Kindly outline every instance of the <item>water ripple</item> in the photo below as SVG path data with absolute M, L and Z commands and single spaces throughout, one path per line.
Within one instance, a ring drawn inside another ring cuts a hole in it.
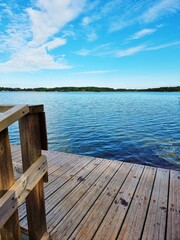
M 122 160 L 130 162 L 150 165 L 155 166 L 180 169 L 180 105 L 178 101 L 179 93 L 54 93 L 46 93 L 0 92 L 0 98 L 1 104 L 15 104 L 19 103 L 38 104 L 44 104 L 46 113 L 48 132 L 49 148 L 55 150 L 111 159 Z M 11 143 L 19 143 L 19 136 L 17 124 L 10 127 Z

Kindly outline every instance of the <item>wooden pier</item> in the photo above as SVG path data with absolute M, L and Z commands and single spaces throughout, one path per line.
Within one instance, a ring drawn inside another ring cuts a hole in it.
M 47 156 L 48 162 L 49 182 L 45 184 L 45 195 L 47 226 L 48 231 L 52 240 L 63 239 L 80 240 L 110 240 L 143 239 L 156 240 L 160 239 L 175 240 L 180 240 L 180 172 L 176 171 L 122 162 L 58 152 L 48 151 L 42 152 Z M 25 204 L 22 204 L 19 209 L 20 225 L 27 229 L 27 224 Z M 13 162 L 21 162 L 20 146 L 12 146 Z
M 152 167 L 117 161 L 52 151 L 47 151 L 47 138 L 45 116 L 43 106 L 16 105 L 18 106 L 0 106 L 0 228 L 0 240 L 7 240 L 76 240 L 170 240 L 180 240 L 180 171 Z M 10 145 L 8 127 L 17 120 L 19 124 L 21 146 Z

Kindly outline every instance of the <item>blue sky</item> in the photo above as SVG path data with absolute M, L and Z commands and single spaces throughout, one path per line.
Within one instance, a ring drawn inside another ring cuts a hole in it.
M 15 87 L 37 87 L 42 86 L 46 87 L 65 86 L 104 86 L 118 88 L 141 88 L 167 86 L 175 86 L 180 85 L 180 0 L 112 0 L 35 0 L 31 1 L 15 0 L 0 0 L 0 86 Z

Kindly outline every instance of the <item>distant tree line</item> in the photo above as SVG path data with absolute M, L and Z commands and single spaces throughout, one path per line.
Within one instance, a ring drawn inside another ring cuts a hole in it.
M 117 89 L 105 87 L 96 87 L 90 86 L 88 87 L 61 87 L 47 88 L 43 87 L 35 88 L 14 88 L 4 87 L 0 87 L 0 91 L 19 91 L 42 92 L 130 92 L 128 91 L 135 92 L 180 92 L 180 86 L 172 87 L 163 87 L 157 88 L 139 89 Z
M 155 88 L 141 89 L 137 91 L 155 92 L 179 92 L 180 90 L 180 86 L 175 86 L 177 87 L 165 87 Z

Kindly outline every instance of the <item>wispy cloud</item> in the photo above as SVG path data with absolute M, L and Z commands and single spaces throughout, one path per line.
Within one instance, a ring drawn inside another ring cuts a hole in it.
M 28 38 L 29 40 L 32 36 L 31 29 L 29 25 L 28 15 L 24 12 L 16 13 L 13 12 L 12 6 L 11 6 L 7 4 L 3 4 L 0 8 L 0 14 L 2 21 L 0 28 L 1 29 L 0 34 L 1 34 L 0 43 L 0 52 L 4 52 L 6 51 L 13 52 L 17 51 L 22 47 L 26 45 L 27 41 Z M 4 24 L 2 23 L 7 22 L 7 26 L 3 26 Z
M 163 16 L 176 13 L 178 11 L 180 11 L 180 1 L 178 0 L 159 0 L 161 1 L 155 2 L 155 4 L 145 11 L 141 18 L 145 23 L 148 23 L 154 21 L 159 18 Z
M 122 57 L 130 56 L 142 51 L 145 49 L 145 46 L 143 45 L 135 47 L 134 47 L 123 50 L 121 50 L 116 52 L 116 56 L 121 58 Z
M 129 47 L 129 48 L 119 50 L 115 50 L 110 43 L 104 44 L 98 46 L 93 49 L 82 49 L 74 53 L 76 54 L 84 57 L 87 56 L 107 56 L 116 57 L 120 58 L 134 55 L 140 52 L 147 51 L 154 51 L 162 49 L 180 45 L 180 41 L 174 41 L 176 42 L 172 42 L 164 44 L 152 46 L 144 45 L 144 44 L 133 47 Z
M 18 53 L 13 54 L 12 58 L 8 61 L 4 63 L 0 63 L 0 72 L 7 72 L 5 71 L 12 72 L 31 72 L 40 70 L 45 69 L 68 69 L 72 67 L 65 62 L 64 56 L 59 56 L 59 58 L 55 60 L 55 58 L 47 53 L 46 48 L 45 46 L 37 48 L 32 48 L 26 47 L 17 52 Z
M 91 42 L 95 41 L 95 39 L 96 41 L 98 37 L 97 34 L 93 31 L 88 34 L 87 35 L 87 40 Z
M 82 23 L 81 23 L 83 27 L 85 27 L 91 23 L 91 18 L 87 16 L 82 19 Z
M 167 48 L 175 46 L 179 46 L 180 45 L 180 41 L 175 41 L 177 42 L 173 42 L 165 44 L 154 46 L 148 46 L 142 45 L 130 48 L 128 48 L 123 50 L 117 51 L 115 52 L 115 56 L 120 58 L 129 56 L 134 55 L 137 53 L 147 51 L 154 51 Z
M 146 51 L 153 51 L 166 48 L 180 45 L 180 41 L 177 41 L 169 43 L 156 46 L 154 46 L 146 48 Z
M 180 1 L 178 0 L 164 0 L 150 1 L 142 0 L 134 1 L 128 0 L 126 1 L 114 1 L 114 5 L 110 0 L 109 7 L 109 9 L 113 10 L 114 14 L 115 15 L 110 17 L 109 22 L 109 32 L 115 32 L 136 24 L 145 24 L 157 21 L 158 20 L 162 17 L 167 16 L 174 14 L 175 14 L 180 11 Z
M 158 30 L 154 28 L 146 28 L 144 29 L 143 29 L 137 32 L 130 37 L 129 38 L 128 40 L 134 40 L 142 38 L 148 35 L 150 35 Z
M 70 73 L 74 75 L 85 74 L 99 74 L 110 73 L 119 71 L 116 69 L 112 69 L 114 70 L 101 70 L 89 71 L 85 71 Z
M 105 43 L 107 44 L 103 44 L 99 45 L 92 49 L 81 49 L 75 52 L 75 54 L 82 56 L 89 56 L 87 55 L 100 56 L 110 55 L 112 54 L 112 50 L 111 43 Z
M 87 56 L 92 54 L 93 50 L 83 49 L 79 50 L 74 53 L 81 56 Z
M 85 4 L 86 0 L 65 0 L 61 1 L 57 0 L 38 0 L 34 3 L 35 9 L 34 7 L 23 9 L 23 11 L 17 10 L 15 12 L 12 6 L 5 3 L 1 6 L 10 17 L 8 18 L 10 23 L 1 35 L 0 44 L 0 52 L 9 51 L 10 58 L 5 62 L 0 64 L 0 71 L 35 71 L 43 69 L 66 69 L 70 67 L 62 55 L 52 55 L 51 50 L 52 50 L 66 44 L 66 37 L 74 35 L 72 31 L 62 33 L 62 37 L 56 37 L 55 34 L 59 33 L 62 28 L 76 18 L 81 12 Z M 56 10 L 61 8 L 61 14 Z M 15 7 L 17 8 L 21 6 L 20 5 Z
M 41 47 L 46 47 L 49 51 L 61 46 L 66 44 L 66 40 L 62 38 L 57 38 L 53 39 L 53 40 L 46 43 Z
M 32 26 L 33 38 L 32 42 L 33 42 L 35 46 L 39 45 L 45 42 L 56 33 L 62 29 L 65 25 L 77 17 L 83 9 L 83 8 L 85 4 L 85 0 L 65 0 L 61 1 L 57 0 L 53 0 L 49 1 L 39 0 L 38 2 L 38 6 L 40 10 L 33 9 L 31 8 L 27 9 L 27 11 L 31 20 Z M 57 10 L 57 9 L 61 9 L 61 14 Z

